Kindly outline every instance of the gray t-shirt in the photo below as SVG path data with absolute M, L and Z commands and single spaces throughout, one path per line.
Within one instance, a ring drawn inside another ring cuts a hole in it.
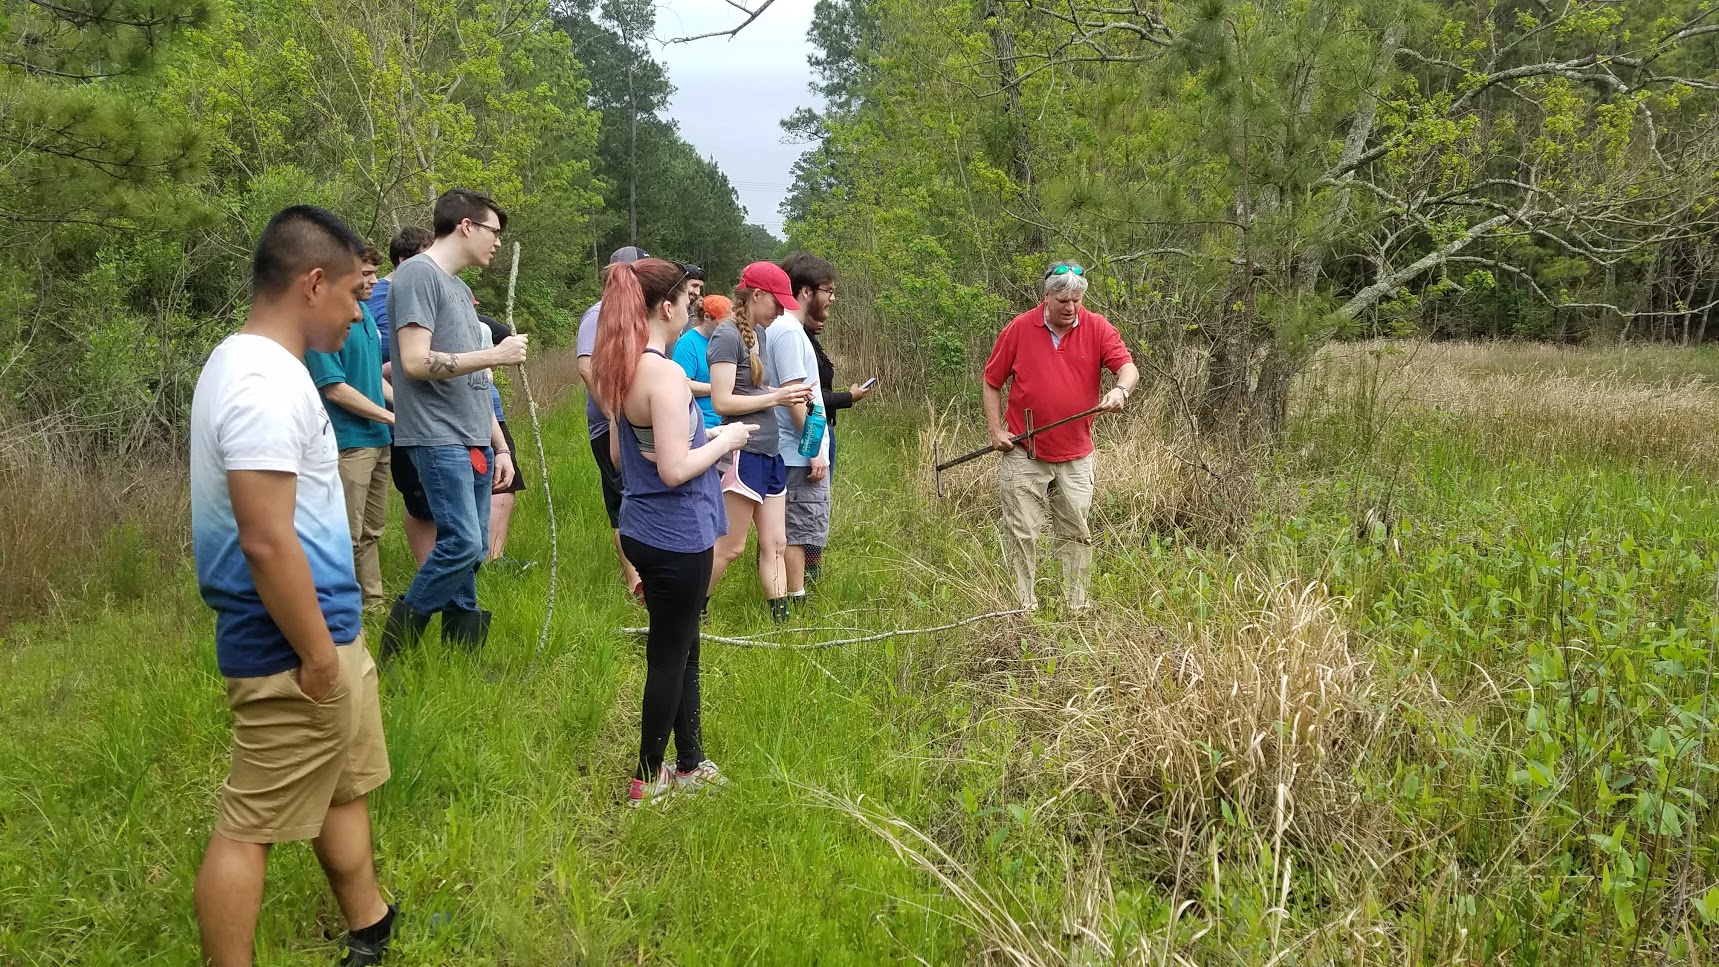
M 707 353 L 707 361 L 713 366 L 718 363 L 731 363 L 736 365 L 734 393 L 741 396 L 764 396 L 770 388 L 766 348 L 766 328 L 755 327 L 759 355 L 766 366 L 762 387 L 756 383 L 747 350 L 737 324 L 726 320 L 714 330 Z M 753 423 L 758 427 L 743 446 L 744 451 L 767 456 L 776 456 L 779 452 L 776 407 L 766 407 L 759 411 L 738 417 L 724 417 L 724 423 Z
M 785 313 L 774 321 L 769 330 L 769 353 L 764 362 L 771 381 L 778 386 L 798 381 L 811 385 L 816 390 L 820 388 L 816 356 L 802 323 L 792 315 Z M 779 449 L 786 466 L 806 467 L 811 462 L 798 451 L 802 432 L 795 427 L 791 409 L 785 405 L 773 408 L 778 424 Z M 815 393 L 814 398 L 821 402 L 821 393 Z
M 579 358 L 591 357 L 594 353 L 594 346 L 602 302 L 598 301 L 583 314 L 576 336 L 576 353 Z M 596 402 L 590 386 L 586 385 L 586 410 L 589 438 L 594 440 L 610 431 L 609 422 Z
M 445 380 L 418 380 L 406 376 L 401 366 L 400 332 L 411 324 L 430 330 L 432 352 L 466 353 L 491 347 L 490 331 L 478 321 L 470 290 L 461 280 L 443 271 L 427 254 L 419 254 L 403 262 L 394 273 L 387 297 L 394 376 L 396 423 L 393 442 L 397 446 L 489 446 L 494 418 L 488 373 L 482 370 Z

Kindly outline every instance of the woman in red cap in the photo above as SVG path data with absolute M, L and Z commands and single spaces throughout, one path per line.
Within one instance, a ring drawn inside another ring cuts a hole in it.
M 786 309 L 797 309 L 787 274 L 774 263 L 759 261 L 745 267 L 733 295 L 733 318 L 720 324 L 712 334 L 708 354 L 712 406 L 725 422 L 746 422 L 759 427 L 724 469 L 722 481 L 728 531 L 717 543 L 709 589 L 712 594 L 727 566 L 744 552 L 750 525 L 758 530 L 760 549 L 758 567 L 761 587 L 775 621 L 785 620 L 788 615 L 784 554 L 786 543 L 785 505 L 786 469 L 778 449 L 777 406 L 809 402 L 813 390 L 807 383 L 775 388 L 762 360 L 767 328 Z

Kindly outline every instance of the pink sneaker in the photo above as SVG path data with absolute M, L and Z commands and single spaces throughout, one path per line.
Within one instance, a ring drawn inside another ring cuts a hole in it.
M 678 792 L 679 788 L 675 771 L 666 764 L 660 770 L 656 781 L 648 783 L 636 778 L 632 779 L 629 787 L 628 806 L 634 808 L 647 804 L 654 804 Z

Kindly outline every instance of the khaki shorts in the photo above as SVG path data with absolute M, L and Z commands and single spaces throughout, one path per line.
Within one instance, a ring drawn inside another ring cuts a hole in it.
M 274 843 L 317 838 L 329 809 L 361 797 L 384 783 L 390 774 L 380 712 L 377 669 L 362 637 L 352 643 L 338 646 L 339 672 L 336 682 L 322 702 L 313 702 L 298 685 L 298 668 L 266 676 L 227 679 L 228 701 L 234 716 L 234 742 L 230 773 L 222 789 L 215 831 L 228 838 L 250 843 Z

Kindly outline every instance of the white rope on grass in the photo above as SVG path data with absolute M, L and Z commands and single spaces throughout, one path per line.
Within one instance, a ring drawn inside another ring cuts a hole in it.
M 821 650 L 846 645 L 862 643 L 902 636 L 926 634 L 949 630 L 981 621 L 1030 613 L 1029 609 L 1014 609 L 977 615 L 939 626 L 913 629 L 898 629 L 861 636 L 810 643 L 784 643 L 761 640 L 755 637 L 729 637 L 700 632 L 700 640 L 741 647 L 789 650 Z M 648 634 L 648 628 L 621 628 L 622 633 L 642 637 Z
M 540 473 L 540 481 L 546 504 L 549 527 L 550 553 L 549 582 L 546 609 L 537 647 L 526 672 L 528 676 L 540 657 L 549 637 L 557 597 L 558 575 L 558 530 L 541 431 L 538 409 L 531 387 L 526 364 L 521 363 L 519 370 L 529 412 Z M 516 286 L 520 260 L 520 242 L 514 241 L 506 301 L 506 323 L 509 330 L 514 332 L 514 309 Z

